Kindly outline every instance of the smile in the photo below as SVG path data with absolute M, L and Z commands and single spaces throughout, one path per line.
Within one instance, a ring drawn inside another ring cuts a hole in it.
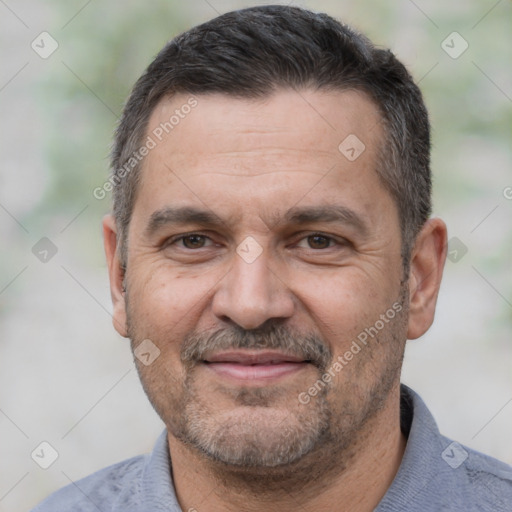
M 219 376 L 245 383 L 250 382 L 256 384 L 259 380 L 263 383 L 268 383 L 268 381 L 279 379 L 296 373 L 308 367 L 310 362 L 295 356 L 288 355 L 277 352 L 264 352 L 235 351 L 215 354 L 202 361 L 209 370 L 214 372 Z

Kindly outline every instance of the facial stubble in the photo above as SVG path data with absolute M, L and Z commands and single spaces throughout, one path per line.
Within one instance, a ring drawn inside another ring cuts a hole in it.
M 165 343 L 175 343 L 167 336 L 151 338 L 164 353 L 151 366 L 137 365 L 142 384 L 150 401 L 166 425 L 169 433 L 197 456 L 209 463 L 221 477 L 255 489 L 264 488 L 268 491 L 301 482 L 317 480 L 322 474 L 327 485 L 326 476 L 343 470 L 367 435 L 364 427 L 385 405 L 391 391 L 399 380 L 405 337 L 404 331 L 407 318 L 407 288 L 402 282 L 400 298 L 402 309 L 390 323 L 343 370 L 343 385 L 334 386 L 335 380 L 321 388 L 308 404 L 299 403 L 298 394 L 319 380 L 332 365 L 333 356 L 326 342 L 314 334 L 299 333 L 281 325 L 269 324 L 268 328 L 250 331 L 232 327 L 212 332 L 189 333 L 182 342 L 180 356 L 183 372 L 179 377 L 165 358 Z M 302 390 L 276 385 L 265 387 L 244 387 L 236 388 L 219 385 L 214 389 L 203 387 L 199 363 L 205 352 L 239 348 L 278 349 L 310 361 L 315 365 L 317 377 Z M 129 333 L 134 348 L 143 338 L 134 319 L 137 315 L 127 306 Z M 218 393 L 235 406 L 222 411 L 216 410 L 212 394 Z

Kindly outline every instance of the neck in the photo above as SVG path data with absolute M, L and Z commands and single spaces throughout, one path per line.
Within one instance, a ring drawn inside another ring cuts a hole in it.
M 367 423 L 354 444 L 340 454 L 334 448 L 310 454 L 311 461 L 307 457 L 290 466 L 276 471 L 266 468 L 260 473 L 254 470 L 236 471 L 226 469 L 207 459 L 169 434 L 169 439 L 174 487 L 182 510 L 205 512 L 226 512 L 244 510 L 250 512 L 281 512 L 296 511 L 298 503 L 306 509 L 318 512 L 332 510 L 335 503 L 336 510 L 365 512 L 374 510 L 391 484 L 398 470 L 405 449 L 406 441 L 400 430 L 400 391 L 398 383 L 389 395 L 385 406 Z

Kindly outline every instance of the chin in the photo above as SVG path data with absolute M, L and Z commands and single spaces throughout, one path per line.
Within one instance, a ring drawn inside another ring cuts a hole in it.
M 204 415 L 192 406 L 187 411 L 188 421 L 186 431 L 182 433 L 181 438 L 194 447 L 205 457 L 228 468 L 239 469 L 262 469 L 277 468 L 290 465 L 301 459 L 314 450 L 322 442 L 327 424 L 322 415 L 312 414 L 309 418 L 301 417 L 287 410 L 275 407 L 249 406 L 236 407 L 229 411 L 216 414 Z

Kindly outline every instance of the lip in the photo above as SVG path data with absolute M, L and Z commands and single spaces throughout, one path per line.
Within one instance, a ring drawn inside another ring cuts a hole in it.
M 310 362 L 299 357 L 273 351 L 234 351 L 217 353 L 206 358 L 203 362 L 208 369 L 214 372 L 219 376 L 239 382 L 256 384 L 261 383 L 266 383 L 294 374 L 307 367 Z
M 266 365 L 284 363 L 301 363 L 306 361 L 302 358 L 276 351 L 257 351 L 241 350 L 239 351 L 230 351 L 220 352 L 209 356 L 204 360 L 209 363 L 235 363 L 243 365 Z

